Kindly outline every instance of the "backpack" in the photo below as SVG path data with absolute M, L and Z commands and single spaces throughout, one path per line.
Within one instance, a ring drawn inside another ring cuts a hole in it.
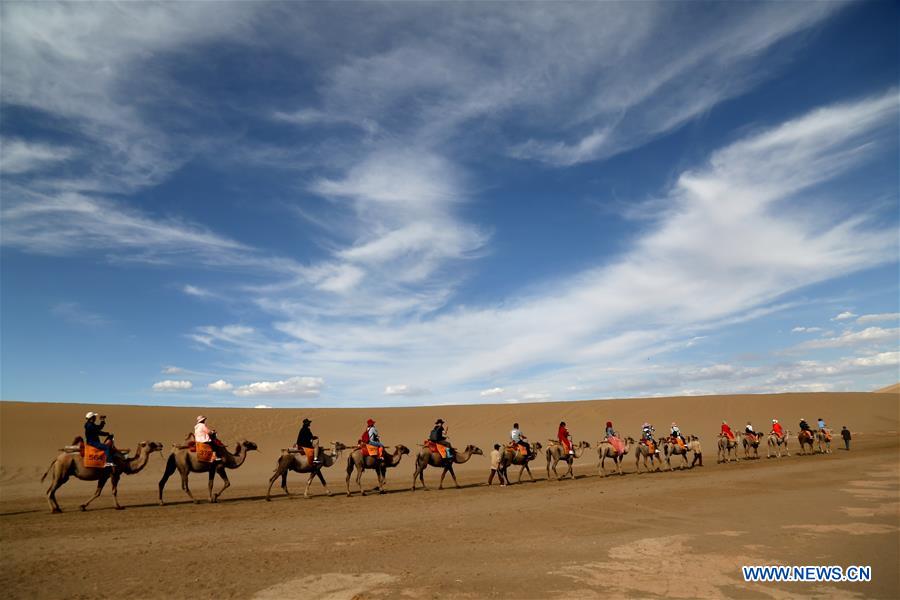
M 433 442 L 441 442 L 444 438 L 444 428 L 439 425 L 431 430 L 431 434 L 427 438 Z
M 367 443 L 370 441 L 369 438 L 368 429 L 366 429 L 361 436 L 360 439 L 362 442 Z

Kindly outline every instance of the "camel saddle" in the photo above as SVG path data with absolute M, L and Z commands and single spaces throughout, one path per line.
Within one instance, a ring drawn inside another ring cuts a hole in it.
M 670 443 L 672 443 L 677 444 L 680 448 L 684 449 L 688 448 L 687 447 L 685 443 L 679 436 L 671 436 L 670 439 Z
M 81 454 L 85 467 L 96 468 L 104 468 L 106 464 L 106 453 L 102 450 L 82 443 Z
M 191 452 L 196 453 L 198 461 L 204 463 L 212 463 L 215 459 L 215 454 L 212 446 L 210 443 L 198 442 L 192 442 L 189 446 Z
M 364 442 L 360 442 L 359 448 L 361 449 L 363 456 L 383 457 L 383 452 L 384 448 L 379 446 L 375 446 Z
M 528 455 L 527 448 L 523 445 L 519 443 L 513 442 L 509 442 L 506 446 L 507 450 L 516 454 Z
M 760 438 L 761 434 L 757 434 L 745 433 L 745 436 L 748 441 L 752 443 L 758 443 Z
M 447 455 L 448 447 L 442 444 L 437 443 L 430 440 L 425 440 L 423 444 L 426 447 L 433 453 L 439 454 L 442 459 L 447 460 Z
M 800 435 L 807 438 L 807 439 L 811 441 L 815 438 L 810 430 L 802 430 Z
M 641 443 L 647 446 L 651 454 L 654 454 L 656 451 L 656 444 L 652 441 L 644 439 L 640 441 L 642 442 Z

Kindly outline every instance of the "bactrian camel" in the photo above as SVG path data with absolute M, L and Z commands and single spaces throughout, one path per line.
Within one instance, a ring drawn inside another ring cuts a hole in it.
M 749 435 L 745 432 L 742 436 L 742 444 L 744 451 L 744 458 L 748 461 L 751 457 L 751 451 L 754 459 L 759 459 L 759 447 L 762 440 L 762 433 L 758 433 L 754 435 Z
M 817 449 L 819 453 L 831 453 L 831 438 L 830 434 L 826 435 L 826 431 L 820 429 L 815 431 L 815 437 Z
M 800 447 L 800 454 L 814 454 L 814 443 L 815 435 L 811 431 L 807 432 L 801 430 L 798 435 L 798 439 Z
M 168 458 L 163 476 L 159 482 L 159 493 L 158 500 L 160 505 L 164 505 L 163 496 L 164 488 L 169 477 L 177 470 L 181 477 L 181 487 L 194 503 L 200 502 L 193 495 L 189 489 L 188 480 L 190 473 L 207 473 L 209 501 L 214 504 L 230 485 L 226 470 L 239 468 L 244 462 L 249 451 L 257 450 L 257 446 L 253 441 L 239 440 L 233 453 L 228 451 L 226 447 L 221 447 L 222 461 L 218 462 L 202 462 L 197 459 L 197 454 L 186 448 L 176 446 Z M 217 493 L 213 494 L 214 479 L 217 473 L 223 481 L 223 486 Z
M 613 446 L 606 438 L 598 443 L 597 448 L 599 460 L 598 469 L 600 475 L 605 477 L 605 460 L 608 458 L 612 460 L 615 466 L 617 474 L 624 475 L 621 466 L 625 456 L 629 452 L 630 448 L 635 442 L 632 437 L 623 438 L 624 446 L 623 452 L 620 456 Z
M 575 479 L 573 468 L 574 459 L 581 458 L 584 454 L 585 450 L 590 449 L 590 444 L 584 440 L 573 447 L 574 454 L 568 453 L 560 442 L 552 439 L 545 452 L 547 460 L 547 479 L 550 480 L 550 472 L 551 468 L 558 481 L 560 477 L 557 470 L 557 466 L 560 461 L 565 462 L 568 468 L 563 477 L 569 476 L 573 479 Z
M 442 459 L 438 452 L 432 452 L 428 446 L 423 446 L 416 458 L 415 469 L 413 479 L 412 491 L 416 490 L 417 477 L 421 483 L 423 489 L 428 490 L 424 480 L 424 471 L 428 466 L 439 467 L 443 468 L 438 489 L 442 489 L 444 479 L 447 473 L 449 472 L 457 488 L 460 488 L 453 469 L 453 464 L 462 464 L 469 461 L 473 455 L 483 455 L 483 451 L 478 447 L 471 445 L 467 445 L 463 451 L 454 450 L 451 459 Z
M 342 442 L 331 442 L 330 451 L 321 452 L 321 463 L 310 463 L 305 452 L 301 451 L 297 452 L 284 451 L 277 461 L 276 468 L 273 475 L 270 479 L 265 499 L 269 502 L 272 486 L 280 476 L 281 480 L 281 486 L 286 496 L 291 497 L 286 484 L 289 471 L 309 474 L 304 493 L 304 498 L 309 498 L 309 489 L 314 478 L 318 477 L 328 496 L 332 495 L 322 474 L 321 469 L 331 467 L 339 460 L 340 453 L 347 448 Z
M 777 458 L 781 458 L 782 454 L 782 447 L 783 445 L 785 455 L 790 456 L 788 448 L 788 443 L 790 435 L 790 431 L 786 431 L 782 437 L 778 437 L 774 432 L 771 431 L 767 439 L 767 458 L 773 458 L 773 449 Z
M 718 463 L 729 462 L 733 458 L 737 463 L 740 459 L 738 453 L 738 449 L 739 443 L 736 439 L 732 439 L 723 434 L 720 434 L 718 440 L 718 448 L 717 461 Z
M 162 443 L 148 441 L 142 441 L 137 444 L 137 453 L 134 457 L 126 458 L 124 454 L 118 452 L 114 453 L 113 462 L 117 465 L 113 474 L 113 468 L 101 468 L 85 467 L 83 458 L 78 452 L 62 452 L 53 461 L 41 479 L 42 483 L 46 479 L 47 475 L 51 475 L 51 482 L 47 492 L 48 502 L 52 513 L 58 513 L 62 512 L 56 498 L 56 491 L 72 477 L 86 481 L 97 481 L 97 487 L 93 496 L 80 506 L 81 510 L 86 510 L 87 506 L 100 495 L 107 481 L 111 480 L 112 492 L 115 508 L 119 510 L 124 509 L 119 503 L 117 497 L 118 482 L 122 474 L 135 474 L 141 471 L 148 462 L 150 454 L 163 449 Z M 77 445 L 82 439 L 76 438 L 72 445 Z
M 378 491 L 385 494 L 384 485 L 387 468 L 396 467 L 404 455 L 410 453 L 409 449 L 402 445 L 397 445 L 392 453 L 388 453 L 386 447 L 383 457 L 384 461 L 380 463 L 375 456 L 364 456 L 360 448 L 354 449 L 350 454 L 347 461 L 347 470 L 346 477 L 347 495 L 351 497 L 350 482 L 351 475 L 356 469 L 356 482 L 361 495 L 365 495 L 361 482 L 363 473 L 367 469 L 375 470 L 378 478 Z
M 651 470 L 647 463 L 649 459 L 651 465 L 653 465 L 655 461 L 661 464 L 656 464 L 656 471 L 660 471 L 662 459 L 657 453 L 659 452 L 659 445 L 657 444 L 655 452 L 651 452 L 649 446 L 645 443 L 642 442 L 635 445 L 636 469 L 636 473 L 641 473 L 641 464 L 648 472 Z
M 662 441 L 663 453 L 668 469 L 672 471 L 671 458 L 674 456 L 680 456 L 682 460 L 681 469 L 692 467 L 699 461 L 702 467 L 702 452 L 699 440 L 700 439 L 692 435 L 687 437 L 687 444 L 683 447 L 671 438 L 667 438 Z M 689 466 L 687 456 L 688 452 L 694 452 L 694 458 L 693 462 Z
M 498 472 L 502 473 L 504 479 L 509 483 L 507 470 L 510 465 L 520 465 L 521 467 L 517 482 L 521 482 L 523 472 L 527 471 L 532 482 L 535 481 L 529 467 L 529 462 L 535 459 L 542 448 L 541 442 L 535 442 L 532 448 L 532 454 L 526 454 L 516 449 L 510 449 L 509 446 L 504 446 L 501 450 L 501 455 Z

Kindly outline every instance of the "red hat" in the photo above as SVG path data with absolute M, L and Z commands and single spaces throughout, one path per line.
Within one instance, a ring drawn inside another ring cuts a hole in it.
M 612 427 L 612 423 L 611 421 L 607 421 L 606 426 L 607 427 Z
M 368 419 L 367 422 L 367 426 L 373 426 L 375 423 L 376 422 L 372 419 Z

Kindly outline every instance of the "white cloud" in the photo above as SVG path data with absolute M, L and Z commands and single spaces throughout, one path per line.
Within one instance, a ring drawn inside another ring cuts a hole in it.
M 230 383 L 222 379 L 216 381 L 208 384 L 207 387 L 208 389 L 216 391 L 228 391 L 233 389 L 233 385 Z
M 193 385 L 191 381 L 187 380 L 163 380 L 153 384 L 152 389 L 155 391 L 167 392 L 174 391 L 183 391 L 192 389 Z
M 835 316 L 831 321 L 839 321 L 848 320 L 858 316 L 856 314 L 850 311 L 844 311 Z
M 502 395 L 504 392 L 504 388 L 500 387 L 495 387 L 493 388 L 485 389 L 480 392 L 480 397 L 488 397 Z
M 870 327 L 860 331 L 847 331 L 835 337 L 826 338 L 806 341 L 794 347 L 792 351 L 803 350 L 847 347 L 865 345 L 869 346 L 893 342 L 895 345 L 900 344 L 900 328 L 885 329 L 878 327 Z
M 63 161 L 69 158 L 73 153 L 71 149 L 18 139 L 0 138 L 0 173 L 7 175 L 19 174 L 39 169 L 45 166 Z
M 431 392 L 427 389 L 406 384 L 399 384 L 395 385 L 387 385 L 384 390 L 384 395 L 393 396 L 418 396 L 429 395 Z
M 272 406 L 265 404 L 258 404 L 253 407 L 253 408 L 258 409 L 269 409 L 273 408 Z
M 793 333 L 812 333 L 821 332 L 823 328 L 817 327 L 811 327 L 797 326 L 790 331 Z
M 164 374 L 179 374 L 185 372 L 185 369 L 175 366 L 170 366 L 164 366 L 161 372 Z
M 183 286 L 182 291 L 186 294 L 191 296 L 200 297 L 206 297 L 212 295 L 209 291 L 203 288 L 193 285 L 187 284 Z
M 900 320 L 900 313 L 882 313 L 878 314 L 871 314 L 863 315 L 857 318 L 857 322 L 861 324 L 886 321 L 895 321 Z
M 319 395 L 324 384 L 324 379 L 319 377 L 297 376 L 285 380 L 271 381 L 260 381 L 241 386 L 235 389 L 233 393 L 238 396 L 275 395 L 297 397 L 315 397 Z

